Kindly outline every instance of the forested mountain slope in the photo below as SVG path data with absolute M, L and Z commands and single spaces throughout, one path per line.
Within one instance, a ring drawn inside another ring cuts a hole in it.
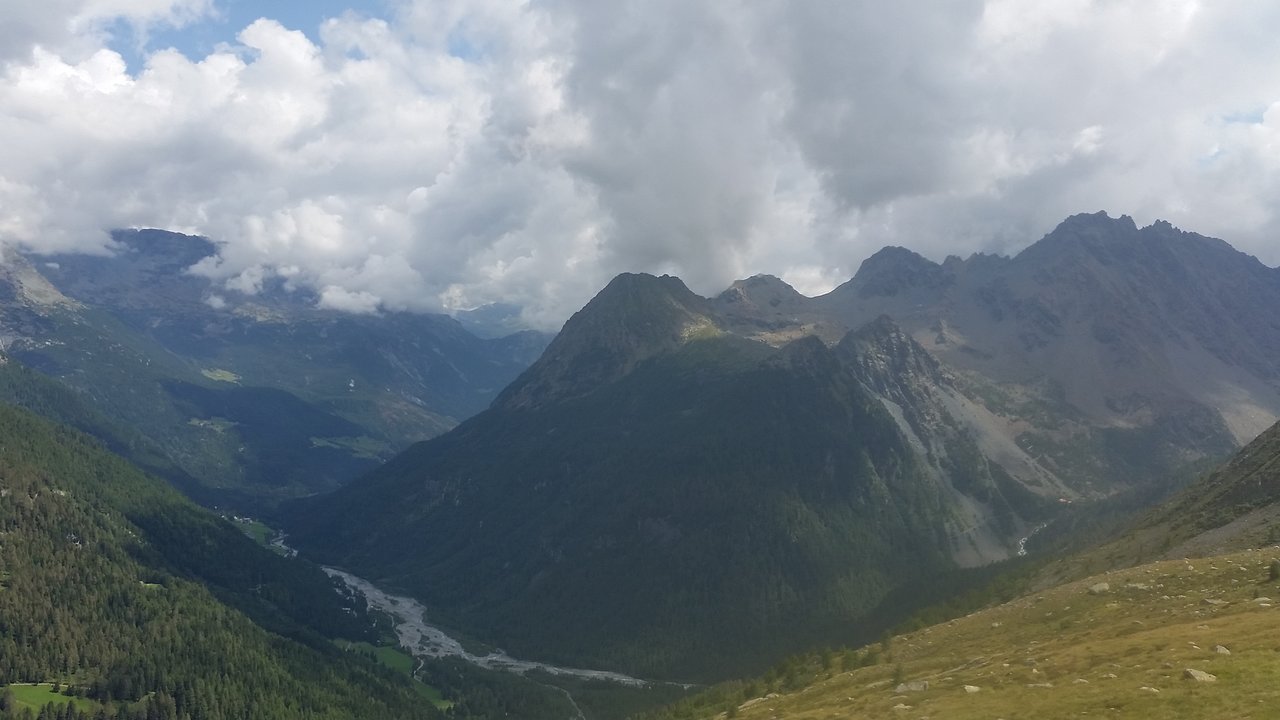
M 110 714 L 142 718 L 436 718 L 403 678 L 335 648 L 324 635 L 340 633 L 360 637 L 369 627 L 355 605 L 344 606 L 318 569 L 283 560 L 254 545 L 232 525 L 197 508 L 159 481 L 144 475 L 79 432 L 53 426 L 22 410 L 0 405 L 0 682 L 55 682 L 68 685 Z
M 864 384 L 863 350 L 880 345 L 869 336 L 834 349 L 811 337 L 777 348 L 722 332 L 701 310 L 702 303 L 676 279 L 622 275 L 569 323 L 541 361 L 504 392 L 494 407 L 441 438 L 420 445 L 340 493 L 290 505 L 287 526 L 301 547 L 328 562 L 350 566 L 419 595 L 445 617 L 510 650 L 672 677 L 716 677 L 836 633 L 847 633 L 897 585 L 953 563 L 953 555 L 967 549 L 970 516 L 955 511 L 954 497 L 964 495 L 1001 511 L 1011 534 L 1020 521 L 1004 492 L 1028 514 L 1041 502 L 991 475 L 986 464 L 961 461 L 966 436 L 954 437 L 954 474 L 939 473 L 918 454 L 888 411 Z

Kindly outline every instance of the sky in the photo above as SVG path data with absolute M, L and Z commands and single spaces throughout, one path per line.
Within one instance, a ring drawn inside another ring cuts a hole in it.
M 218 244 L 219 256 L 192 268 L 234 293 L 252 294 L 273 276 L 315 292 L 321 306 L 354 312 L 458 310 L 500 301 L 520 305 L 529 326 L 553 330 L 620 271 L 672 273 L 706 296 L 754 273 L 775 274 L 811 296 L 851 278 L 863 259 L 885 245 L 907 246 L 934 260 L 976 252 L 1017 253 L 1073 213 L 1103 210 L 1219 237 L 1275 267 L 1280 254 L 1280 3 L 1246 0 L 946 0 L 893 3 L 865 0 L 386 0 L 0 0 L 0 242 L 38 253 L 109 253 L 111 228 L 154 227 L 205 235 Z

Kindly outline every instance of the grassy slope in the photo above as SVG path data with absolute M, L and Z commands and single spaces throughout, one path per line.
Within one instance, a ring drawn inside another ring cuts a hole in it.
M 1269 718 L 1280 703 L 1280 687 L 1273 682 L 1280 670 L 1280 600 L 1280 585 L 1268 580 L 1268 565 L 1280 552 L 1270 548 L 1193 561 L 1165 561 L 1074 582 L 891 640 L 880 663 L 848 672 L 831 673 L 803 690 L 764 698 L 744 698 L 732 713 L 739 718 L 821 719 L 838 717 L 1031 718 L 1039 719 L 1091 716 L 1138 718 Z M 1182 679 L 1185 667 L 1216 674 L 1217 682 L 1200 683 Z M 896 684 L 903 681 L 928 681 L 926 691 L 896 693 Z M 1109 590 L 1093 594 L 1090 587 L 1105 582 Z M 1230 655 L 1215 653 L 1217 644 L 1230 649 Z M 699 715 L 708 718 L 727 716 L 721 712 Z M 965 692 L 966 684 L 980 688 L 976 693 Z
M 1280 437 L 1280 423 L 1262 434 L 1228 461 L 1169 500 L 1134 520 L 1131 527 L 1117 538 L 1095 548 L 1069 556 L 1050 564 L 1044 572 L 1042 584 L 1049 585 L 1112 568 L 1125 567 L 1152 560 L 1213 555 L 1280 542 Z

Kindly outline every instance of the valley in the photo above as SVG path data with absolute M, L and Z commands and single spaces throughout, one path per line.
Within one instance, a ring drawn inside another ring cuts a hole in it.
M 336 568 L 324 568 L 326 573 L 341 580 L 346 586 L 365 598 L 371 611 L 384 613 L 392 618 L 400 645 L 418 659 L 455 657 L 482 668 L 509 672 L 521 675 L 533 671 L 547 674 L 596 681 L 602 681 L 636 687 L 647 685 L 646 681 L 615 672 L 562 667 L 533 661 L 515 659 L 498 649 L 480 656 L 469 652 L 462 643 L 427 622 L 427 610 L 412 598 L 390 594 L 378 588 L 368 581 Z
M 413 442 L 438 435 L 484 407 L 499 390 L 538 355 L 547 338 L 528 330 L 497 338 L 479 338 L 448 316 L 402 312 L 360 317 L 316 308 L 314 296 L 277 285 L 255 293 L 227 293 L 188 268 L 214 255 L 216 247 L 209 239 L 156 230 L 116 231 L 117 254 L 110 257 L 67 255 L 29 257 L 7 250 L 0 268 L 0 336 L 8 356 L 64 385 L 106 419 L 145 437 L 146 447 L 130 446 L 134 459 L 206 505 L 245 511 L 293 497 L 332 489 L 359 476 Z
M 1280 3 L 1188 0 L 925 0 L 921 2 L 591 2 L 587 0 L 0 0 L 0 720 L 1237 720 L 1280 719 L 1280 92 Z
M 648 685 L 648 681 L 615 672 L 564 667 L 533 661 L 516 659 L 500 650 L 494 650 L 482 655 L 473 654 L 459 641 L 442 629 L 429 624 L 427 609 L 413 598 L 386 592 L 368 581 L 338 568 L 321 567 L 327 575 L 337 579 L 356 596 L 363 598 L 370 612 L 384 614 L 391 619 L 399 646 L 420 661 L 428 659 L 458 658 L 478 667 L 522 675 L 531 672 L 638 687 Z M 297 551 L 288 545 L 285 534 L 274 532 L 257 521 L 247 521 L 252 528 L 245 531 L 257 541 L 286 557 L 298 557 Z
M 1280 275 L 1224 243 L 1158 223 L 1146 227 L 1101 214 L 1074 216 L 1014 258 L 976 256 L 933 263 L 903 248 L 888 248 L 865 261 L 853 279 L 824 296 L 807 299 L 776 278 L 757 275 L 707 299 L 671 276 L 621 274 L 570 320 L 540 358 L 481 412 L 447 435 L 418 444 L 358 482 L 329 494 L 283 503 L 277 518 L 306 553 L 407 591 L 452 623 L 518 655 L 609 668 L 642 677 L 708 682 L 762 670 L 771 659 L 824 642 L 855 643 L 914 612 L 907 590 L 929 577 L 1018 557 L 1072 507 L 1105 506 L 1109 498 L 1163 498 L 1191 479 L 1190 467 L 1213 467 L 1280 416 L 1280 324 L 1253 307 L 1280 306 Z M 1192 354 L 1199 358 L 1194 375 L 1183 371 Z
M 211 590 L 218 605 L 246 617 L 245 630 L 309 648 L 309 666 L 387 688 L 388 702 L 424 717 L 619 720 L 636 715 L 662 718 L 879 716 L 919 711 L 968 718 L 1024 706 L 1041 715 L 1109 711 L 1155 716 L 1162 700 L 1195 707 L 1203 692 L 1173 681 L 1184 663 L 1252 702 L 1271 700 L 1205 650 L 1201 624 L 1263 673 L 1244 640 L 1261 630 L 1275 588 L 1256 578 L 1270 563 L 1256 548 L 1279 538 L 1272 482 L 1280 396 L 1280 321 L 1250 308 L 1280 304 L 1280 274 L 1221 242 L 1171 227 L 1096 214 L 1075 216 L 1013 258 L 977 255 L 934 263 L 903 248 L 885 248 L 830 294 L 809 298 L 769 275 L 744 279 L 713 298 L 696 295 L 677 277 L 627 273 L 614 278 L 552 338 L 530 333 L 481 338 L 450 318 L 391 312 L 359 317 L 315 308 L 305 293 L 282 285 L 209 303 L 210 283 L 181 270 L 213 252 L 208 240 L 152 230 L 117 234 L 122 251 L 111 259 L 8 257 L 0 282 L 0 325 L 8 350 L 0 367 L 0 400 L 94 436 L 97 443 L 242 527 L 174 499 L 109 500 L 151 549 L 143 587 L 165 587 L 169 575 Z M 11 670 L 10 682 L 67 683 L 121 713 L 149 711 L 134 684 L 122 703 L 92 684 L 99 667 Z M 125 674 L 134 682 L 192 703 L 182 681 Z M 1205 565 L 1180 573 L 1176 556 L 1243 551 Z M 1135 699 L 1111 687 L 1123 678 L 1139 683 Z

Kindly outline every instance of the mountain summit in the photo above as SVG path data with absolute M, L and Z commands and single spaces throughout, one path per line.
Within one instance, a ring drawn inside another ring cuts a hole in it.
M 625 375 L 645 359 L 676 348 L 693 338 L 716 334 L 719 330 L 710 315 L 707 301 L 691 292 L 679 278 L 641 274 L 624 274 L 617 277 L 580 311 L 571 317 L 537 362 L 506 389 L 496 402 L 501 406 L 514 408 L 532 406 L 577 395 Z

